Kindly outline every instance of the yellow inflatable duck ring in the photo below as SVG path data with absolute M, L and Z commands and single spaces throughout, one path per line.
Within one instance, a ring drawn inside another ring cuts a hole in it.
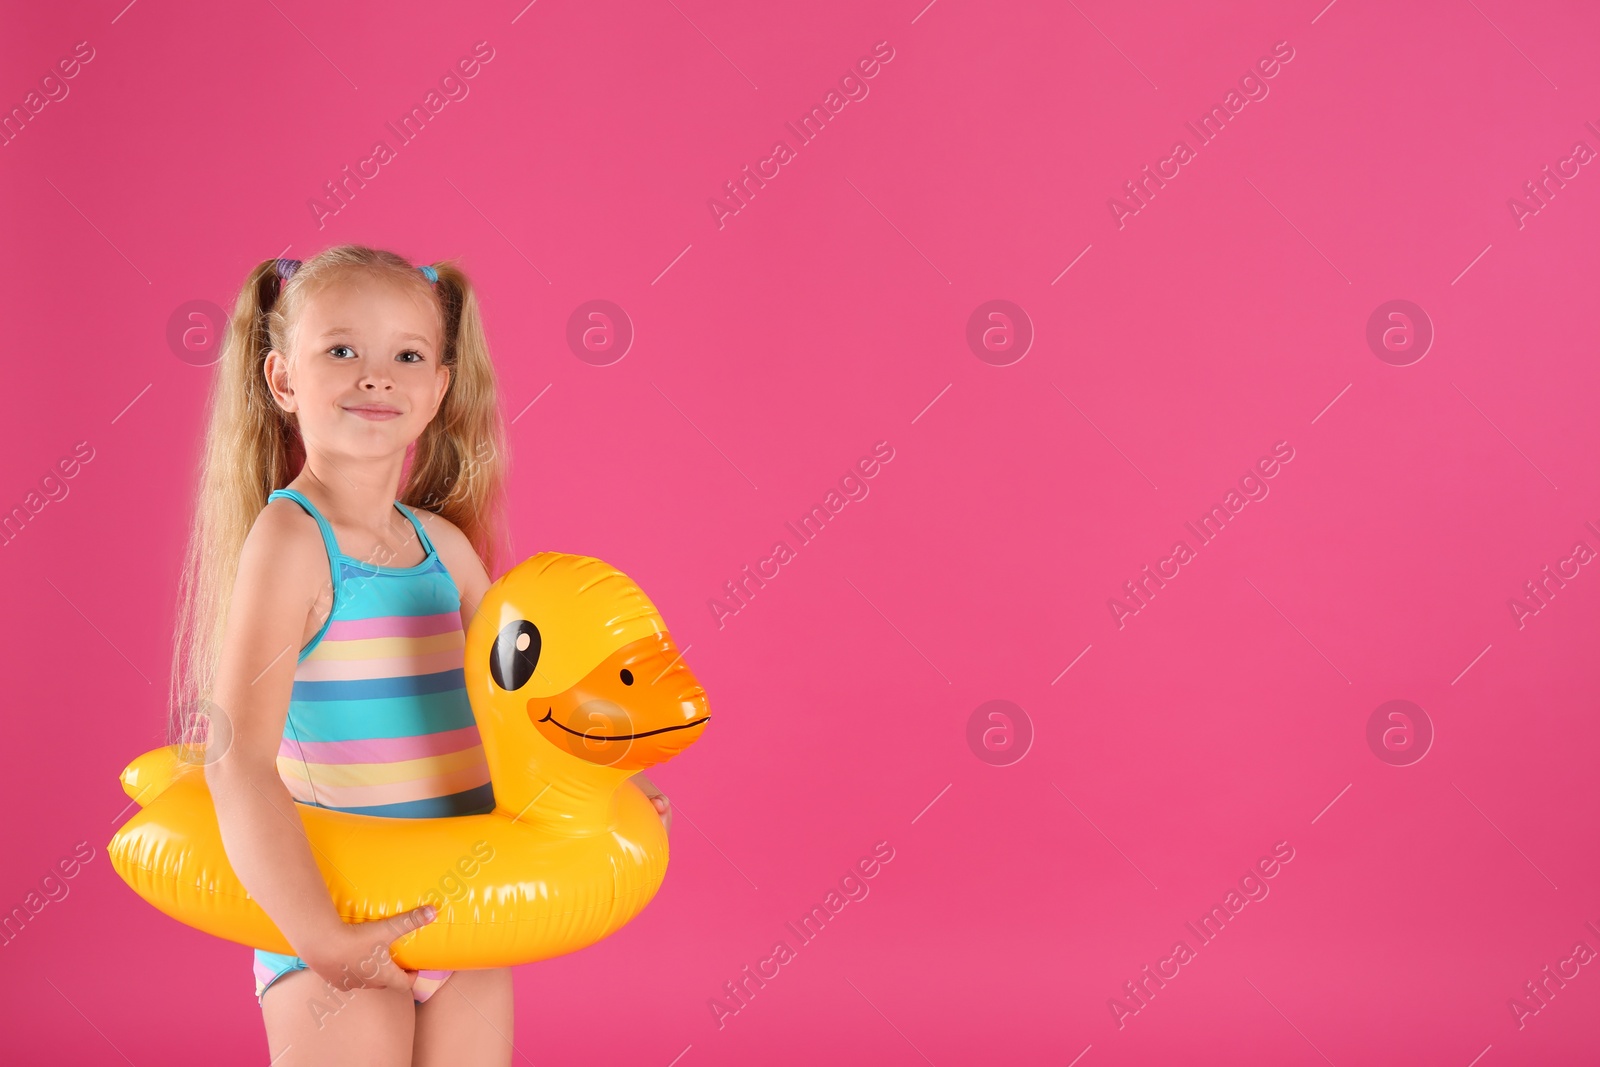
M 649 599 L 630 578 L 596 558 L 546 552 L 526 559 L 490 586 L 466 632 L 464 659 L 469 697 L 488 762 L 496 807 L 486 814 L 441 818 L 385 818 L 296 803 L 308 840 L 338 913 L 347 923 L 380 920 L 432 903 L 438 917 L 393 945 L 395 961 L 407 970 L 489 968 L 533 962 L 584 948 L 621 928 L 650 902 L 663 880 L 668 860 L 668 839 L 654 806 L 628 777 L 675 755 L 701 736 L 709 717 L 707 699 Z M 242 885 L 228 863 L 202 768 L 170 746 L 140 755 L 122 774 L 123 789 L 144 806 L 113 837 L 106 849 L 117 872 L 139 895 L 167 915 L 215 936 L 270 951 L 293 953 L 293 948 Z

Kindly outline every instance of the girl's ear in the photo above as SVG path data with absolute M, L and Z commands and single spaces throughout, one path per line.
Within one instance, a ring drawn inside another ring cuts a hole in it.
M 449 366 L 441 364 L 441 373 L 437 380 L 437 390 L 434 411 L 437 412 L 442 403 L 443 398 L 450 386 L 453 375 L 453 371 Z
M 297 402 L 288 380 L 288 359 L 276 349 L 271 349 L 268 353 L 264 363 L 264 374 L 269 389 L 280 408 L 286 412 L 297 411 Z

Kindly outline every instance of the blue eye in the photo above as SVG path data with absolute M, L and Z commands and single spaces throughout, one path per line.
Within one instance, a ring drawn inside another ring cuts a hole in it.
M 396 357 L 403 362 L 412 364 L 426 362 L 426 356 L 414 350 L 405 350 Z M 329 354 L 338 359 L 354 358 L 354 349 L 347 345 L 336 345 L 328 349 Z M 350 353 L 348 357 L 338 355 L 341 350 Z

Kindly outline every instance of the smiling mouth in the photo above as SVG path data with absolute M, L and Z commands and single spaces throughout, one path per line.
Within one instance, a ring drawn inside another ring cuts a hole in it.
M 661 733 L 685 729 L 708 721 L 708 715 L 684 724 L 666 727 L 634 734 L 607 736 L 588 734 L 573 730 L 554 720 L 551 709 L 547 708 L 545 716 L 534 722 L 538 723 L 547 722 L 568 733 L 585 740 L 604 741 L 618 741 L 638 739 Z

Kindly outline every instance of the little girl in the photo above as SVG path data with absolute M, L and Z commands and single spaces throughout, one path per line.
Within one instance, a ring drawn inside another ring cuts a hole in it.
M 275 1067 L 303 1064 L 510 1064 L 514 1008 L 510 969 L 405 972 L 389 956 L 390 944 L 435 918 L 429 906 L 372 923 L 346 924 L 336 912 L 294 806 L 299 803 L 392 818 L 444 817 L 493 811 L 493 792 L 463 673 L 464 636 L 495 568 L 506 454 L 493 370 L 473 289 L 451 262 L 415 268 L 392 252 L 340 245 L 305 261 L 265 260 L 250 273 L 237 302 L 216 377 L 182 591 L 173 672 L 175 708 L 205 708 L 205 770 L 229 864 L 298 954 L 254 951 L 255 986 Z M 637 780 L 670 826 L 669 803 L 641 774 Z M 194 724 L 177 720 L 172 733 L 185 735 Z

